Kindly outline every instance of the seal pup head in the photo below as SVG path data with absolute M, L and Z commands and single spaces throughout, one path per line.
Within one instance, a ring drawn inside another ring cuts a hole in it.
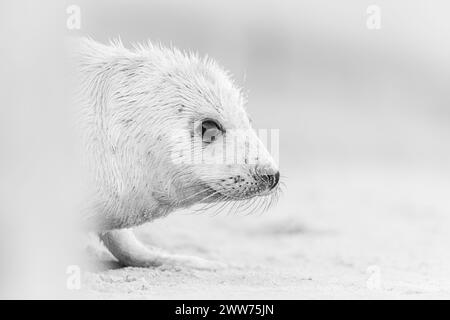
M 192 55 L 183 55 L 184 63 L 176 64 L 167 74 L 166 89 L 171 89 L 173 98 L 168 98 L 165 103 L 170 103 L 170 114 L 165 141 L 170 160 L 167 164 L 168 172 L 175 173 L 170 181 L 170 187 L 175 194 L 179 206 L 188 206 L 198 203 L 215 203 L 222 202 L 232 203 L 237 201 L 257 199 L 263 201 L 253 201 L 255 205 L 263 205 L 277 197 L 280 175 L 277 165 L 252 127 L 251 122 L 244 107 L 245 100 L 241 91 L 234 83 L 229 74 L 209 58 L 201 59 Z
M 200 203 L 232 203 L 255 199 L 266 199 L 256 202 L 262 205 L 276 198 L 280 176 L 276 164 L 252 128 L 249 118 L 244 108 L 245 99 L 228 74 L 211 59 L 183 53 L 176 49 L 151 45 L 136 45 L 133 50 L 126 49 L 119 41 L 105 46 L 89 39 L 82 39 L 80 53 L 80 61 L 86 138 L 99 196 L 107 208 L 103 211 L 139 212 L 139 219 L 128 224 L 135 224 L 151 218 L 142 216 L 142 212 L 157 212 L 161 209 L 162 214 L 174 209 Z

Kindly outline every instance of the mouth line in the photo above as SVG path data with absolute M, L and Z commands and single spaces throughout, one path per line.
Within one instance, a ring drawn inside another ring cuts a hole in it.
M 279 185 L 276 185 L 273 189 L 268 188 L 261 191 L 253 194 L 247 195 L 243 197 L 232 195 L 226 193 L 226 189 L 222 190 L 218 190 L 213 187 L 207 184 L 203 183 L 198 187 L 204 188 L 204 196 L 198 202 L 210 203 L 216 201 L 220 202 L 225 201 L 243 201 L 248 200 L 259 197 L 264 197 L 269 196 L 274 193 L 276 193 L 279 188 Z M 244 193 L 245 191 L 241 192 Z
M 224 201 L 225 200 L 242 201 L 247 200 L 258 197 L 264 197 L 276 192 L 276 191 L 278 187 L 274 188 L 265 190 L 259 193 L 254 194 L 244 197 L 236 197 L 231 195 L 223 194 L 222 192 L 218 191 L 217 191 L 219 194 L 224 196 L 225 197 Z

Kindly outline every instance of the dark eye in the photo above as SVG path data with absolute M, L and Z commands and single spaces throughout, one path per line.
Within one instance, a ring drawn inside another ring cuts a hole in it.
M 215 141 L 222 134 L 222 130 L 220 129 L 218 124 L 214 121 L 212 120 L 206 120 L 202 122 L 202 138 L 203 142 L 207 143 L 211 143 Z

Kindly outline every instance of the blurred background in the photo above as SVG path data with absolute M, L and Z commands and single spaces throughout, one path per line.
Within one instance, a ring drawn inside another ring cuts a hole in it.
M 110 1 L 100 0 L 35 3 L 31 1 L 2 2 L 0 33 L 7 39 L 2 52 L 2 85 L 8 87 L 1 94 L 1 140 L 12 149 L 19 148 L 18 160 L 28 156 L 30 141 L 22 137 L 41 137 L 38 144 L 52 151 L 51 159 L 60 165 L 59 174 L 54 173 L 54 166 L 44 159 L 42 164 L 58 177 L 75 178 L 65 168 L 66 163 L 78 164 L 68 154 L 63 138 L 52 144 L 42 129 L 68 131 L 54 125 L 64 123 L 64 102 L 71 87 L 65 80 L 65 39 L 77 36 L 88 36 L 102 42 L 119 37 L 126 46 L 148 40 L 211 56 L 232 73 L 236 81 L 248 95 L 248 108 L 256 128 L 280 129 L 279 161 L 286 188 L 278 205 L 262 216 L 199 216 L 184 212 L 139 229 L 141 238 L 169 250 L 246 264 L 248 272 L 228 270 L 218 276 L 182 274 L 183 279 L 171 277 L 180 290 L 175 291 L 164 285 L 169 280 L 155 270 L 151 271 L 109 270 L 87 274 L 87 286 L 96 298 L 115 294 L 118 298 L 137 293 L 134 286 L 122 279 L 134 272 L 149 286 L 142 294 L 149 297 L 202 297 L 202 292 L 214 297 L 259 297 L 311 298 L 324 297 L 450 297 L 449 209 L 450 179 L 450 96 L 448 87 L 450 74 L 450 5 L 445 1 L 294 1 L 174 1 Z M 34 190 L 20 191 L 3 182 L 2 198 L 11 200 L 3 203 L 1 220 L 21 225 L 23 215 L 10 216 L 13 211 L 30 212 L 4 203 L 25 203 Z M 81 25 L 79 31 L 66 28 L 68 5 L 77 5 L 80 9 Z M 367 22 L 371 15 L 366 9 L 375 4 L 380 10 L 380 29 L 368 29 Z M 7 162 L 12 151 L 1 157 L 1 172 L 9 173 L 22 162 Z M 375 291 L 366 286 L 374 265 L 382 280 Z M 28 185 L 31 176 L 20 171 L 9 179 L 20 186 Z M 39 192 L 51 193 L 55 185 L 47 177 Z M 71 194 L 67 185 L 59 181 L 60 193 Z M 11 239 L 2 232 L 2 246 Z M 19 131 L 11 119 L 13 115 L 21 126 Z M 33 156 L 47 152 L 41 147 Z M 41 124 L 35 132 L 36 120 Z M 42 172 L 39 166 L 32 172 Z M 22 165 L 28 168 L 29 159 Z
M 249 96 L 248 109 L 259 127 L 281 129 L 281 149 L 292 154 L 282 153 L 281 164 L 301 167 L 306 163 L 327 163 L 334 166 L 376 165 L 381 166 L 445 166 L 449 163 L 448 136 L 450 116 L 448 88 L 446 84 L 449 74 L 450 24 L 447 20 L 446 2 L 440 1 L 427 4 L 420 1 L 379 1 L 375 4 L 381 8 L 381 30 L 368 30 L 366 9 L 373 2 L 355 1 L 334 2 L 321 0 L 317 1 L 192 1 L 114 1 L 80 2 L 82 25 L 80 33 L 104 42 L 119 36 L 125 44 L 149 40 L 212 56 L 230 71 Z

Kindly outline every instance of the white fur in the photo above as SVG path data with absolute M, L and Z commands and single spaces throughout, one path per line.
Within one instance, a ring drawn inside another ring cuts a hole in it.
M 251 128 L 244 106 L 244 98 L 227 73 L 212 60 L 151 44 L 135 46 L 134 50 L 128 50 L 118 40 L 106 46 L 89 39 L 81 39 L 77 54 L 77 59 L 81 75 L 80 102 L 82 111 L 81 122 L 86 148 L 87 163 L 92 173 L 93 192 L 88 209 L 90 223 L 94 223 L 97 230 L 105 230 L 132 227 L 165 215 L 177 208 L 191 205 L 202 200 L 202 196 L 194 196 L 207 187 L 231 198 L 244 194 L 255 195 L 255 188 L 251 189 L 243 183 L 232 186 L 233 177 L 239 175 L 246 181 L 253 181 L 252 173 L 256 165 L 265 164 L 274 167 L 273 162 L 267 152 L 260 152 L 258 162 L 251 166 L 209 166 L 187 163 L 175 164 L 173 160 L 174 151 L 184 150 L 190 152 L 191 147 L 188 143 L 190 136 L 197 134 L 192 126 L 193 122 L 209 118 L 217 119 L 229 132 L 228 136 L 232 136 L 232 129 L 250 130 L 250 147 L 264 149 Z M 208 156 L 221 151 L 220 143 L 201 150 Z

